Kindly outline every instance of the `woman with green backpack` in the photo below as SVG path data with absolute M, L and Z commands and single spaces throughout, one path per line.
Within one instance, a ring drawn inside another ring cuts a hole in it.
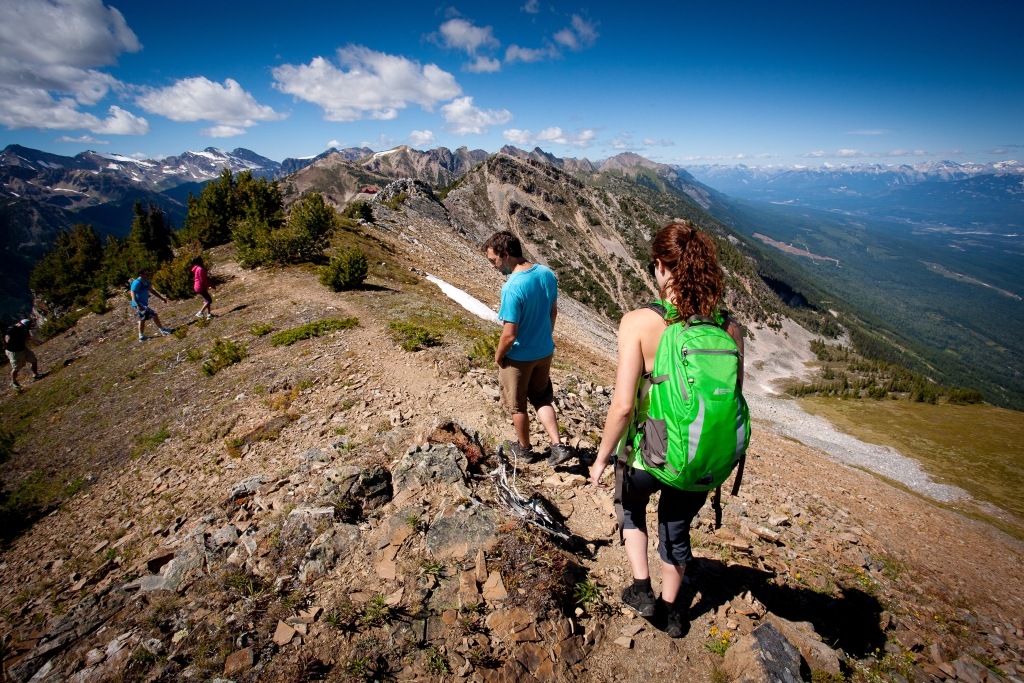
M 741 459 L 749 439 L 749 414 L 741 394 L 743 375 L 743 332 L 738 322 L 723 317 L 718 308 L 724 292 L 724 281 L 713 239 L 686 222 L 665 226 L 653 240 L 650 270 L 660 290 L 660 300 L 623 316 L 618 333 L 619 356 L 614 396 L 609 409 L 598 455 L 590 470 L 592 485 L 606 489 L 601 476 L 615 458 L 615 500 L 621 534 L 634 582 L 622 592 L 623 603 L 647 619 L 656 615 L 658 604 L 651 586 L 647 553 L 646 509 L 651 494 L 661 491 L 658 507 L 659 554 L 662 561 L 662 602 L 667 614 L 667 634 L 678 639 L 688 630 L 687 603 L 678 599 L 687 563 L 693 559 L 690 547 L 690 524 L 707 499 L 708 492 L 720 486 Z

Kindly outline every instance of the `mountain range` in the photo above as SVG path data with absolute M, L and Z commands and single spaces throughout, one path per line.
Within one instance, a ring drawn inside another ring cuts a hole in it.
M 563 290 L 612 319 L 649 297 L 651 284 L 644 270 L 651 237 L 665 222 L 684 217 L 716 236 L 731 285 L 729 306 L 755 324 L 776 326 L 782 315 L 828 330 L 819 313 L 829 310 L 894 360 L 942 381 L 979 388 L 1003 405 L 1024 406 L 1024 389 L 1016 379 L 1024 369 L 1024 317 L 1016 314 L 1024 284 L 1019 275 L 1022 167 L 1014 162 L 985 165 L 940 162 L 898 167 L 867 165 L 820 168 L 684 167 L 659 163 L 630 152 L 602 160 L 559 158 L 537 147 L 531 151 L 509 146 L 494 154 L 466 148 L 419 151 L 404 145 L 377 153 L 367 148 L 330 149 L 314 157 L 285 159 L 281 164 L 244 149 L 227 152 L 213 148 L 156 161 L 87 152 L 69 158 L 11 145 L 0 154 L 0 237 L 3 265 L 0 281 L 0 315 L 8 318 L 31 305 L 27 274 L 61 229 L 80 222 L 92 223 L 100 232 L 124 236 L 131 226 L 131 205 L 137 200 L 161 206 L 178 227 L 184 219 L 186 198 L 226 167 L 278 179 L 288 205 L 309 191 L 320 191 L 338 210 L 353 199 L 374 201 L 360 190 L 409 178 L 386 196 L 408 214 L 431 215 L 477 244 L 495 229 L 510 229 L 521 237 L 532 258 L 557 270 Z M 385 210 L 378 195 L 374 211 Z

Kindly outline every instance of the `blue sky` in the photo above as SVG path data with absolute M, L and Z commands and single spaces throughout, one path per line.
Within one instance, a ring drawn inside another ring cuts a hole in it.
M 465 146 L 493 151 L 508 143 L 597 160 L 628 149 L 667 163 L 807 164 L 872 162 L 905 163 L 940 158 L 982 162 L 1024 157 L 1024 77 L 1019 58 L 1019 28 L 1024 22 L 1023 3 L 788 3 L 593 3 L 582 5 L 536 0 L 487 4 L 264 2 L 229 3 L 74 0 L 0 0 L 0 144 L 16 143 L 68 155 L 87 149 L 151 157 L 207 147 L 244 147 L 274 159 L 315 154 L 329 146 Z

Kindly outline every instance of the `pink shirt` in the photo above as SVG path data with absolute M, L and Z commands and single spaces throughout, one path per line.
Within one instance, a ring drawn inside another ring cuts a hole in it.
M 194 265 L 191 270 L 194 276 L 194 292 L 202 292 L 207 291 L 211 283 L 208 277 L 205 269 L 202 266 Z

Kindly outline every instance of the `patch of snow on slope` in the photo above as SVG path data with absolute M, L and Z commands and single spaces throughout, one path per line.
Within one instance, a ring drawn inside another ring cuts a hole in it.
M 498 323 L 499 321 L 497 314 L 481 301 L 464 291 L 432 275 L 427 274 L 426 278 L 440 288 L 443 293 L 468 311 L 480 318 L 491 322 Z

